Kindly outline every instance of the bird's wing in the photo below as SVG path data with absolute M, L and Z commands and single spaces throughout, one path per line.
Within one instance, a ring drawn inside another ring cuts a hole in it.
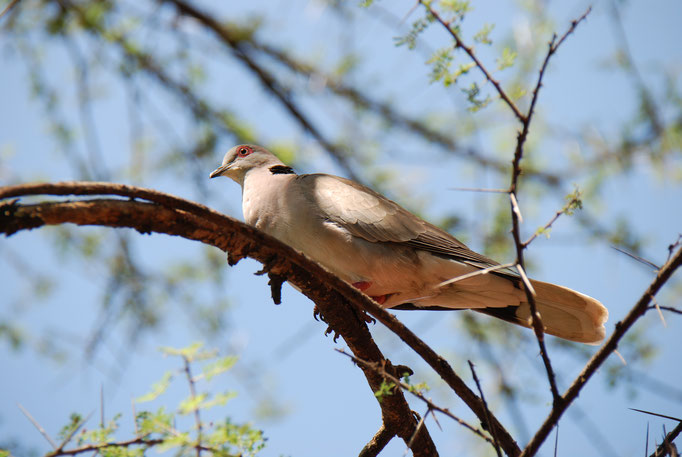
M 485 268 L 498 265 L 495 261 L 471 250 L 467 246 L 445 231 L 425 221 L 406 210 L 394 202 L 366 187 L 353 181 L 331 175 L 319 174 L 301 175 L 296 178 L 306 198 L 318 209 L 321 217 L 340 226 L 353 235 L 371 242 L 393 243 L 426 251 L 480 268 Z M 495 272 L 507 276 L 517 277 L 517 273 L 509 268 Z

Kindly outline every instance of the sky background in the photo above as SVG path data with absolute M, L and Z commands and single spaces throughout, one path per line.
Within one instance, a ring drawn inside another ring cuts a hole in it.
M 165 305 L 170 316 L 156 333 L 146 334 L 131 351 L 124 332 L 114 331 L 91 359 L 83 349 L 100 315 L 98 307 L 107 270 L 74 256 L 54 251 L 55 233 L 43 229 L 0 239 L 0 321 L 12 321 L 24 329 L 30 344 L 14 352 L 4 340 L 0 345 L 0 442 L 19 441 L 28 454 L 48 452 L 48 445 L 16 406 L 19 402 L 54 436 L 73 410 L 85 415 L 99 407 L 100 388 L 104 393 L 106 417 L 122 412 L 123 431 L 130 430 L 130 400 L 147 392 L 165 371 L 179 368 L 178 360 L 161 356 L 158 346 L 181 347 L 202 339 L 202 329 L 192 325 L 187 310 L 172 302 Z M 252 275 L 261 265 L 246 259 L 233 268 L 225 266 L 226 286 L 183 291 L 201 296 L 207 303 L 229 300 L 226 332 L 206 345 L 240 357 L 235 369 L 210 387 L 238 391 L 238 397 L 212 415 L 254 422 L 269 439 L 262 456 L 355 456 L 381 425 L 379 411 L 360 371 L 333 349 L 346 347 L 323 335 L 326 326 L 312 319 L 312 303 L 286 285 L 281 306 L 272 305 L 265 277 Z M 358 10 L 359 19 L 351 31 L 319 1 L 245 2 L 211 9 L 226 20 L 247 22 L 254 13 L 264 14 L 266 25 L 260 35 L 299 55 L 309 55 L 323 65 L 336 61 L 345 45 L 365 56 L 354 77 L 379 95 L 392 97 L 403 112 L 417 116 L 436 111 L 457 122 L 477 122 L 475 114 L 467 113 L 456 90 L 429 83 L 424 55 L 393 46 L 393 38 L 403 30 L 378 19 L 382 10 Z M 679 316 L 669 315 L 665 328 L 655 313 L 648 313 L 636 326 L 658 350 L 652 362 L 629 361 L 626 371 L 637 378 L 636 388 L 626 384 L 610 389 L 604 368 L 588 385 L 560 424 L 559 456 L 643 455 L 647 423 L 651 426 L 650 441 L 660 440 L 663 425 L 669 430 L 676 424 L 630 411 L 634 407 L 682 417 L 682 395 L 646 381 L 652 377 L 675 387 L 681 377 Z M 630 80 L 607 69 L 614 50 L 614 30 L 607 14 L 609 2 L 595 2 L 593 13 L 566 42 L 550 65 L 537 110 L 547 126 L 573 132 L 590 126 L 606 137 L 617 132 L 636 108 Z M 451 187 L 503 187 L 509 179 L 471 171 L 471 166 L 396 134 L 380 143 L 391 152 L 380 157 L 382 169 L 388 170 L 403 183 L 392 196 L 402 201 L 421 204 L 424 215 L 431 220 L 449 210 L 465 215 L 470 224 L 457 236 L 479 249 L 492 211 L 503 195 L 454 192 Z M 654 278 L 651 271 L 602 243 L 593 243 L 572 218 L 561 218 L 549 239 L 537 239 L 530 251 L 534 278 L 571 287 L 601 300 L 609 309 L 608 336 Z M 39 104 L 31 97 L 26 65 L 4 33 L 0 26 L 0 184 L 76 179 L 76 174 L 56 149 Z M 608 180 L 601 204 L 585 208 L 608 225 L 623 217 L 647 237 L 644 252 L 652 262 L 664 263 L 668 246 L 682 231 L 682 188 L 675 172 L 680 165 L 679 150 L 672 166 L 655 169 L 644 160 L 624 174 Z M 190 183 L 189 171 L 161 173 L 148 180 L 124 172 L 129 159 L 130 121 L 115 75 L 97 74 L 95 114 L 103 158 L 118 182 L 142 185 L 200 202 L 241 219 L 239 186 L 228 180 L 209 181 L 206 201 Z M 208 96 L 229 96 L 229 105 L 253 122 L 263 143 L 285 140 L 302 145 L 299 171 L 342 173 L 284 114 L 280 105 L 258 88 L 241 67 L 217 60 L 211 64 L 205 91 Z M 661 97 L 663 69 L 672 66 L 680 83 L 682 2 L 672 1 L 628 2 L 623 11 L 623 21 L 633 56 L 654 93 Z M 525 425 L 518 423 L 503 403 L 492 404 L 499 417 L 523 443 L 545 418 L 551 401 L 540 361 L 534 352 L 492 350 L 503 359 L 504 375 L 516 383 L 538 386 L 533 394 L 520 399 Z M 470 340 L 463 339 L 460 316 L 426 312 L 402 313 L 397 316 L 448 360 L 468 382 L 467 356 L 477 356 Z M 415 382 L 428 381 L 435 401 L 467 419 L 474 420 L 461 401 L 445 391 L 428 369 L 379 324 L 370 328 L 387 358 L 416 368 Z M 161 235 L 143 236 L 132 234 L 140 263 L 152 267 L 199 257 L 206 246 Z M 515 29 L 520 44 L 528 24 L 513 2 L 477 2 L 464 31 L 470 35 L 484 22 L 496 23 L 493 39 Z M 63 89 L 66 117 L 75 117 L 74 73 L 59 45 L 41 50 L 49 79 Z M 426 424 L 443 455 L 490 455 L 490 448 L 472 446 L 464 430 L 440 417 L 441 431 L 431 419 Z M 510 142 L 516 132 L 503 122 L 497 130 L 485 124 L 477 144 L 511 160 Z M 547 8 L 560 33 L 587 8 L 588 2 L 547 2 Z M 331 108 L 306 101 L 302 106 L 332 134 L 351 125 Z M 527 211 L 523 229 L 526 236 L 549 219 L 562 202 L 559 196 Z M 568 387 L 583 363 L 558 350 L 552 352 L 560 389 Z M 29 303 L 33 276 L 59 271 L 59 284 L 47 300 Z M 548 142 L 546 158 L 540 153 L 537 160 L 555 170 L 567 158 L 563 152 L 582 149 L 570 139 Z M 71 351 L 67 360 L 58 363 L 31 347 L 44 342 Z M 177 381 L 166 395 L 149 406 L 174 405 L 187 395 L 187 386 Z M 380 2 L 378 6 L 402 19 L 411 9 L 411 2 Z M 190 126 L 170 109 L 166 114 L 176 131 L 166 141 L 185 135 Z M 372 144 L 371 125 L 357 132 L 356 148 L 361 153 Z M 232 144 L 222 136 L 215 151 L 215 166 L 204 169 L 206 178 Z M 478 373 L 485 389 L 499 376 L 482 363 Z M 265 397 L 267 405 L 282 411 L 279 418 L 262 419 L 258 412 Z M 404 443 L 394 439 L 382 455 L 403 456 Z M 446 37 L 435 27 L 424 37 L 435 48 Z M 542 455 L 552 455 L 554 434 L 542 449 Z M 662 293 L 659 303 L 679 307 L 665 298 L 680 296 Z M 149 159 L 144 170 L 165 165 Z M 21 7 L 34 9 L 39 3 L 26 0 Z M 418 413 L 426 410 L 418 401 L 410 403 Z M 628 359 L 627 341 L 619 350 Z M 182 24 L 191 35 L 193 24 Z M 549 34 L 533 37 L 546 42 Z M 149 98 L 165 96 L 150 91 Z

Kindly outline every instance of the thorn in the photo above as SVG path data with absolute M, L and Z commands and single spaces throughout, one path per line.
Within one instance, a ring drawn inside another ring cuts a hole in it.
M 525 285 L 534 297 L 537 296 L 536 292 L 533 287 L 530 280 L 526 274 L 524 269 L 523 268 L 520 264 L 516 264 L 515 266 L 521 277 Z
M 17 405 L 23 413 L 31 422 L 55 450 L 57 449 L 57 446 L 47 433 L 43 428 L 31 415 L 19 402 Z
M 627 363 L 623 356 L 620 354 L 618 350 L 614 349 L 614 351 L 613 351 L 620 359 L 624 366 L 627 366 Z
M 523 222 L 523 217 L 515 195 L 513 192 L 510 192 L 509 195 L 512 205 L 513 212 L 517 215 L 520 224 L 524 223 Z
M 664 328 L 667 328 L 667 324 L 663 315 L 661 309 L 654 296 L 652 294 L 651 299 L 654 303 L 654 305 L 658 313 Z

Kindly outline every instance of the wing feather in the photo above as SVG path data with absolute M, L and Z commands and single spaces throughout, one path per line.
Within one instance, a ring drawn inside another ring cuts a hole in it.
M 371 242 L 394 243 L 426 251 L 468 264 L 478 268 L 485 268 L 499 264 L 495 261 L 471 250 L 467 246 L 445 231 L 421 219 L 394 202 L 366 187 L 353 181 L 326 174 L 299 175 L 296 179 L 303 188 L 303 192 L 315 207 L 319 208 L 321 217 L 338 225 L 353 235 Z M 519 277 L 515 270 L 506 269 L 495 272 L 504 276 Z

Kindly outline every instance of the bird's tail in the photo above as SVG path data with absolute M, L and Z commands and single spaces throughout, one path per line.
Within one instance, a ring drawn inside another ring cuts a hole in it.
M 605 336 L 605 329 L 604 324 L 608 317 L 608 311 L 600 302 L 593 298 L 565 287 L 538 281 L 530 280 L 536 293 L 535 301 L 543 323 L 545 332 L 568 340 L 590 344 L 599 344 Z M 523 300 L 520 305 L 501 308 L 493 308 L 475 309 L 477 311 L 500 318 L 519 325 L 530 327 L 530 305 Z

